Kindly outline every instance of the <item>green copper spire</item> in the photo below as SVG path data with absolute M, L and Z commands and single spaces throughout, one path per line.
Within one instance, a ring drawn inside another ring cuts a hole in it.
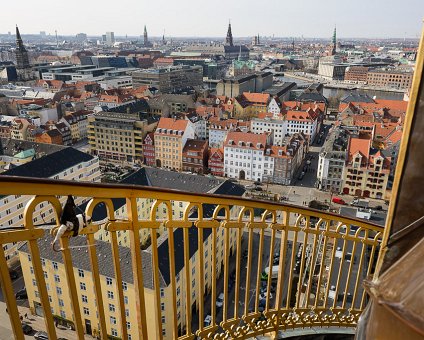
M 335 46 L 336 42 L 336 26 L 335 26 L 332 39 L 332 42 Z

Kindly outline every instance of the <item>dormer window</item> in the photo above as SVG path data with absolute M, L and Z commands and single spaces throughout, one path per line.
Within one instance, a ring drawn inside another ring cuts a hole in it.
M 261 143 L 257 143 L 256 147 L 259 149 L 260 149 L 262 144 Z
M 281 150 L 279 150 L 278 153 L 279 156 L 282 156 L 283 155 L 283 151 Z
M 242 140 L 241 142 L 240 140 L 238 143 L 238 146 L 240 146 L 240 148 L 243 144 Z
M 234 144 L 233 143 L 233 140 L 229 140 L 228 143 L 230 145 Z

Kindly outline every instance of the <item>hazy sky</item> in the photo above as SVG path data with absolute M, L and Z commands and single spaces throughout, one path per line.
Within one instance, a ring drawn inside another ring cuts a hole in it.
M 141 35 L 145 23 L 150 36 L 161 36 L 165 28 L 165 36 L 192 36 L 225 37 L 229 18 L 233 28 L 233 36 L 251 36 L 258 33 L 263 36 L 302 37 L 331 37 L 334 25 L 337 25 L 338 37 L 373 37 L 416 38 L 420 35 L 424 14 L 424 0 L 297 0 L 293 1 L 281 0 L 157 0 L 150 1 L 142 0 L 76 0 L 68 1 L 46 0 L 41 1 L 27 0 L 9 1 L 0 4 L 0 33 L 14 32 L 15 23 L 19 26 L 21 33 L 38 33 L 43 30 L 53 35 L 56 28 L 59 35 L 73 35 L 82 32 L 92 35 L 100 35 L 107 31 L 114 31 L 116 35 Z

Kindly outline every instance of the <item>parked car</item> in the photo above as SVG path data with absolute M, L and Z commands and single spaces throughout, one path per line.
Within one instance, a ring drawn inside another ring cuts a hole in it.
M 204 325 L 205 327 L 210 326 L 210 325 L 212 321 L 212 319 L 211 315 L 207 315 L 204 320 Z
M 342 205 L 346 205 L 346 203 L 342 198 L 338 197 L 333 197 L 332 200 L 333 203 L 336 203 Z
M 46 332 L 42 331 L 38 331 L 38 332 L 34 334 L 34 338 L 38 340 L 48 340 L 48 334 Z
M 254 185 L 258 185 L 256 186 L 261 185 L 263 184 L 259 181 L 254 181 Z
M 27 335 L 31 334 L 33 332 L 33 328 L 28 324 L 26 323 L 22 323 L 22 329 L 24 334 Z
M 250 185 L 246 185 L 245 188 L 249 190 L 251 190 L 255 189 L 256 186 L 252 184 L 248 184 Z
M 379 205 L 374 208 L 374 209 L 379 211 L 383 210 L 383 207 L 380 205 Z
M 223 306 L 224 298 L 224 294 L 222 293 L 220 293 L 216 301 L 216 307 L 221 308 Z
M 28 298 L 26 288 L 22 288 L 22 289 L 18 291 L 15 295 L 15 298 L 18 299 L 26 299 Z

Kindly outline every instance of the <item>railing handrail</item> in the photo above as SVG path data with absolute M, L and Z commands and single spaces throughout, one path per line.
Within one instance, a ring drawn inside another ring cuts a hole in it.
M 87 196 L 87 189 L 91 189 L 89 196 L 94 196 L 98 198 L 113 198 L 134 197 L 138 198 L 143 197 L 154 199 L 162 199 L 180 201 L 188 201 L 206 204 L 217 204 L 215 199 L 219 198 L 220 202 L 224 202 L 229 205 L 238 205 L 255 208 L 282 210 L 295 212 L 308 215 L 312 212 L 315 217 L 326 219 L 333 217 L 341 222 L 358 226 L 377 231 L 383 231 L 383 226 L 354 217 L 345 217 L 332 212 L 323 211 L 311 208 L 305 208 L 290 204 L 272 201 L 267 201 L 249 198 L 239 197 L 228 195 L 205 193 L 200 194 L 186 191 L 148 186 L 131 184 L 88 182 L 81 182 L 65 180 L 44 179 L 27 177 L 0 175 L 0 197 L 6 195 L 41 195 L 45 194 L 63 196 L 71 195 L 78 196 Z

